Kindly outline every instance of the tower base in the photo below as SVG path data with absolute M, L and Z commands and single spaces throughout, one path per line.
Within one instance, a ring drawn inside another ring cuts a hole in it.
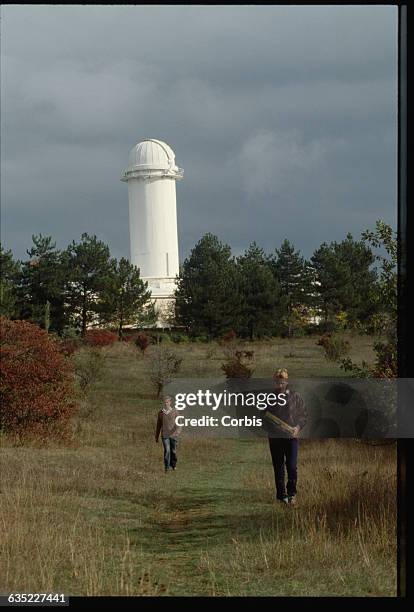
M 158 328 L 169 328 L 174 326 L 175 312 L 175 291 L 177 286 L 174 278 L 143 278 L 143 280 L 148 282 L 148 288 L 151 292 L 151 298 L 154 302 L 154 305 L 157 316 L 157 320 L 153 327 Z

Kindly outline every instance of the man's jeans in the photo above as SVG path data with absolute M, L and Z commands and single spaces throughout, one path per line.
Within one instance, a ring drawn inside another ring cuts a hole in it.
M 162 441 L 164 449 L 164 465 L 166 470 L 168 470 L 175 467 L 177 463 L 177 438 L 168 437 L 166 438 L 162 437 Z
M 277 499 L 282 499 L 286 497 L 285 480 L 285 463 L 286 465 L 288 479 L 287 482 L 287 495 L 292 496 L 296 495 L 297 472 L 298 438 L 269 438 L 269 442 L 274 472 L 276 489 L 276 495 Z

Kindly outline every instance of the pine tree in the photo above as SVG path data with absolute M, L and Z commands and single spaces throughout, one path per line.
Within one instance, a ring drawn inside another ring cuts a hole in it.
M 70 318 L 73 323 L 79 325 L 81 329 L 81 335 L 85 336 L 87 327 L 90 323 L 99 322 L 99 316 L 102 312 L 105 293 L 112 280 L 111 270 L 112 266 L 109 247 L 94 236 L 83 233 L 81 237 L 81 242 L 77 243 L 73 240 L 64 253 L 68 273 L 65 291 L 65 297 Z
M 292 335 L 296 309 L 311 302 L 312 286 L 310 273 L 307 263 L 299 251 L 295 251 L 294 246 L 285 238 L 280 248 L 275 250 L 275 255 L 268 260 L 281 289 L 281 293 L 284 298 L 285 304 L 285 319 L 288 337 Z
M 338 263 L 332 248 L 328 244 L 324 242 L 314 253 L 311 259 L 312 265 L 315 275 L 316 286 L 315 286 L 314 305 L 322 311 L 324 322 L 326 326 L 334 312 L 340 311 L 340 304 L 338 300 L 338 291 L 337 286 L 340 279 L 337 266 Z
M 371 268 L 375 260 L 374 256 L 370 248 L 362 241 L 355 241 L 350 233 L 343 242 L 332 242 L 328 246 L 325 242 L 316 250 L 311 259 L 318 285 L 317 291 L 324 315 L 325 323 L 327 323 L 331 316 L 338 314 L 340 310 L 345 311 L 350 322 L 363 321 L 372 313 L 374 308 L 372 296 L 376 281 L 376 270 Z
M 19 318 L 28 319 L 42 327 L 45 326 L 46 312 L 49 308 L 50 328 L 55 331 L 60 331 L 65 324 L 64 297 L 63 292 L 66 275 L 66 271 L 61 251 L 56 249 L 56 245 L 51 236 L 40 235 L 32 235 L 33 245 L 27 252 L 29 259 L 23 263 L 18 291 L 19 297 Z
M 122 257 L 118 263 L 115 259 L 111 263 L 111 267 L 108 284 L 104 288 L 100 313 L 101 320 L 117 324 L 119 338 L 122 338 L 124 325 L 141 323 L 152 307 L 151 298 L 151 293 L 148 289 L 148 283 L 143 281 L 140 276 L 140 270 L 126 259 Z
M 202 237 L 193 249 L 190 255 L 184 262 L 180 274 L 177 278 L 176 303 L 177 322 L 184 325 L 195 335 L 207 334 L 210 339 L 238 326 L 240 304 L 235 262 L 229 246 L 220 242 L 216 236 L 209 233 Z
M 18 287 L 21 265 L 20 261 L 15 261 L 11 250 L 4 250 L 3 246 L 0 243 L 0 315 L 4 315 L 8 318 L 16 318 L 18 314 L 17 306 L 18 296 Z
M 281 292 L 279 284 L 273 275 L 264 252 L 256 243 L 252 243 L 246 253 L 237 259 L 241 303 L 240 324 L 241 335 L 247 335 L 250 339 L 267 334 L 272 334 L 276 327 L 281 308 Z

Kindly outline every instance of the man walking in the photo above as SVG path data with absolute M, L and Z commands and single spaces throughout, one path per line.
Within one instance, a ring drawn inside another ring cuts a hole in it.
M 276 491 L 276 499 L 282 503 L 292 505 L 296 504 L 297 482 L 298 435 L 305 425 L 307 420 L 307 412 L 305 404 L 302 398 L 299 394 L 288 387 L 288 371 L 284 368 L 279 370 L 274 374 L 275 392 L 281 399 L 285 398 L 285 403 L 279 400 L 277 406 L 268 406 L 264 414 L 264 419 L 269 438 L 269 443 L 274 472 Z M 287 488 L 285 484 L 285 464 L 287 473 Z
M 180 428 L 176 425 L 175 420 L 178 414 L 176 409 L 172 405 L 172 401 L 170 396 L 166 396 L 164 399 L 164 404 L 158 415 L 155 433 L 155 441 L 158 443 L 160 432 L 162 440 L 164 452 L 164 464 L 165 472 L 172 470 L 176 470 L 177 460 L 177 437 L 180 432 Z

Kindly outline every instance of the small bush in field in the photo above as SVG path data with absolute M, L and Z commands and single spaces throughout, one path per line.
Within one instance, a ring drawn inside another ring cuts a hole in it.
M 245 379 L 251 377 L 254 371 L 249 365 L 252 361 L 254 357 L 254 351 L 236 350 L 233 356 L 228 357 L 225 363 L 221 367 L 227 378 L 241 378 Z
M 90 346 L 94 347 L 98 347 L 109 346 L 115 343 L 118 339 L 118 335 L 108 330 L 98 329 L 91 329 L 86 332 L 85 339 L 85 343 Z
M 232 341 L 236 340 L 237 336 L 236 332 L 234 330 L 230 330 L 222 336 L 222 341 L 225 343 L 232 342 Z
M 123 342 L 129 343 L 133 342 L 134 339 L 132 335 L 122 335 L 121 340 Z
M 141 350 L 142 354 L 145 354 L 145 351 L 152 342 L 152 340 L 150 336 L 144 333 L 140 333 L 135 340 L 135 345 Z
M 388 338 L 387 342 L 378 342 L 374 344 L 374 349 L 376 356 L 375 364 L 373 370 L 373 376 L 377 378 L 394 378 L 398 377 L 398 362 L 397 343 L 396 339 Z
M 325 332 L 322 336 L 316 343 L 318 346 L 322 346 L 323 347 L 328 342 L 332 335 L 332 333 L 330 332 Z
M 175 333 L 171 334 L 171 340 L 175 343 L 179 344 L 180 343 L 187 343 L 190 341 L 188 336 L 187 334 L 176 332 L 178 333 Z
M 79 330 L 72 326 L 65 326 L 62 331 L 61 335 L 62 339 L 79 339 L 80 335 Z
M 173 350 L 167 346 L 160 344 L 155 346 L 149 357 L 147 366 L 149 378 L 156 390 L 157 398 L 159 397 L 164 386 L 170 382 L 173 376 L 179 372 L 182 361 Z
M 351 372 L 353 376 L 365 378 L 363 377 L 383 378 L 390 379 L 398 377 L 398 363 L 397 340 L 396 336 L 389 335 L 385 342 L 378 342 L 374 344 L 374 350 L 376 357 L 375 362 L 373 366 L 364 361 L 359 364 L 354 363 L 350 358 L 342 359 L 341 368 L 347 372 Z
M 82 343 L 80 339 L 65 339 L 60 341 L 59 346 L 60 351 L 66 356 L 70 356 L 72 355 L 82 347 Z
M 339 361 L 345 357 L 349 353 L 350 347 L 350 343 L 346 340 L 338 336 L 328 333 L 326 333 L 321 337 L 317 343 L 318 345 L 323 347 L 325 352 L 325 356 L 327 360 L 335 362 Z
M 1 338 L 0 355 L 0 430 L 13 433 L 33 432 L 42 435 L 57 433 L 63 436 L 70 418 L 76 411 L 77 405 L 74 399 L 74 377 L 72 364 L 60 350 L 59 342 L 50 337 L 47 332 L 36 325 L 25 321 L 12 321 L 4 317 L 0 317 Z
M 100 350 L 96 348 L 90 348 L 82 351 L 77 354 L 75 360 L 75 373 L 80 388 L 83 392 L 87 392 L 92 385 L 102 379 L 104 370 L 105 356 Z

